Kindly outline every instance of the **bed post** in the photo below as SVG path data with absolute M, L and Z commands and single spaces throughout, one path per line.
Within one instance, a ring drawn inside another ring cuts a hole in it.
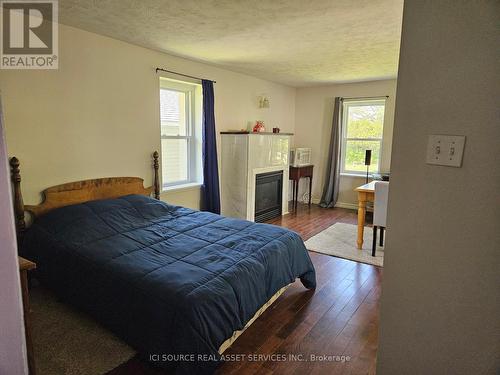
M 10 160 L 11 174 L 11 178 L 13 186 L 13 192 L 15 221 L 18 238 L 24 231 L 25 229 L 25 220 L 24 205 L 20 185 L 21 179 L 19 167 L 20 163 L 16 157 L 12 157 Z
M 155 199 L 159 200 L 160 198 L 160 191 L 159 172 L 158 174 L 159 168 L 159 155 L 158 151 L 154 151 L 153 156 L 154 177 L 154 195 Z

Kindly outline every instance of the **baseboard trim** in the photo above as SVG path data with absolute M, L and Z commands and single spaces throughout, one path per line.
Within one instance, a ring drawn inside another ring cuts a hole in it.
M 350 210 L 356 210 L 358 209 L 358 205 L 357 203 L 341 202 L 337 202 L 335 205 L 335 207 L 342 208 L 346 208 Z M 310 201 L 314 204 L 319 204 L 320 200 L 321 199 L 316 198 L 314 198 Z M 368 207 L 367 211 L 371 211 Z M 307 203 L 308 202 L 304 202 L 300 201 L 303 203 Z
M 335 206 L 335 207 L 349 209 L 357 210 L 358 208 L 358 207 L 357 203 L 339 202 L 337 202 Z M 319 198 L 315 198 L 313 197 L 311 201 L 312 201 L 313 204 L 318 204 L 320 203 L 320 199 Z M 305 203 L 304 201 L 303 203 Z
M 345 202 L 337 202 L 335 206 L 335 207 L 349 209 L 357 210 L 358 209 L 358 205 L 356 204 Z

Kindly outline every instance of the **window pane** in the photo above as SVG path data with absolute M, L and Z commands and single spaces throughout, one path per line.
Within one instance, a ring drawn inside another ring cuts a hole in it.
M 348 113 L 347 114 L 347 138 L 382 138 L 384 114 L 384 104 L 374 104 L 372 105 L 351 105 L 347 106 Z
M 176 182 L 188 180 L 188 139 L 162 139 L 162 172 L 163 182 L 167 184 L 171 184 Z
M 187 124 L 188 122 L 186 118 L 186 100 L 188 95 L 186 93 L 182 92 L 164 89 L 160 89 L 160 106 L 161 128 L 161 134 L 171 136 L 185 136 L 187 132 Z
M 344 171 L 355 171 L 366 172 L 366 166 L 364 165 L 365 157 L 365 150 L 372 150 L 372 153 L 370 169 L 371 172 L 378 172 L 379 168 L 380 141 L 356 141 L 348 140 L 346 143 L 344 166 Z

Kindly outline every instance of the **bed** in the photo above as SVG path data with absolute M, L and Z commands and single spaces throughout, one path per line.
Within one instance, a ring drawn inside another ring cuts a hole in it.
M 294 232 L 280 227 L 235 219 L 172 205 L 149 197 L 152 192 L 159 199 L 157 156 L 155 152 L 155 182 L 153 188 L 144 188 L 142 178 L 126 177 L 90 180 L 56 186 L 45 190 L 42 205 L 23 207 L 20 191 L 19 165 L 13 169 L 14 192 L 17 223 L 22 239 L 21 254 L 37 263 L 37 278 L 55 292 L 60 299 L 89 314 L 148 359 L 160 365 L 174 368 L 177 374 L 211 374 L 221 361 L 221 354 L 240 332 L 282 292 L 285 287 L 299 278 L 305 287 L 311 289 L 316 285 L 314 268 L 300 236 Z M 33 212 L 35 218 L 31 226 L 25 229 L 24 210 Z

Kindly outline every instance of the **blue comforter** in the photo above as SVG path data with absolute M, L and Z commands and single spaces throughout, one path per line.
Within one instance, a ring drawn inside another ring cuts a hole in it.
M 23 242 L 22 254 L 37 262 L 37 274 L 39 279 L 46 284 L 63 300 L 90 314 L 150 360 L 175 367 L 178 374 L 193 374 L 212 373 L 220 361 L 217 348 L 237 330 L 242 329 L 260 307 L 281 288 L 299 277 L 306 288 L 314 288 L 316 284 L 314 268 L 302 240 L 295 232 L 276 226 L 229 218 L 176 206 L 139 195 L 131 195 L 117 199 L 93 201 L 54 210 L 36 220 L 26 234 Z

